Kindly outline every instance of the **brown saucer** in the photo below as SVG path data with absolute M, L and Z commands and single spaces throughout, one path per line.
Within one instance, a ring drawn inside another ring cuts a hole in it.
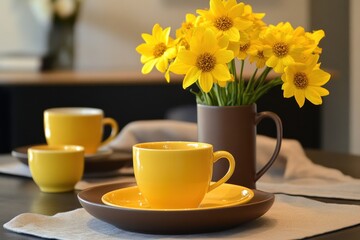
M 101 173 L 106 172 L 110 172 L 115 171 L 123 167 L 132 165 L 132 152 L 120 152 L 104 149 L 106 150 L 102 150 L 95 154 L 85 156 L 85 168 L 84 170 L 85 174 Z M 33 145 L 28 146 L 18 147 L 14 149 L 11 153 L 13 157 L 17 158 L 21 163 L 28 165 L 28 159 L 27 152 L 28 148 Z
M 88 212 L 95 217 L 124 230 L 136 232 L 159 234 L 185 234 L 217 231 L 232 228 L 244 223 L 251 221 L 260 217 L 268 211 L 273 204 L 274 200 L 274 195 L 270 193 L 254 190 L 255 195 L 253 199 L 247 203 L 240 205 L 202 210 L 166 211 L 132 209 L 109 206 L 102 203 L 101 198 L 107 192 L 117 189 L 136 185 L 134 183 L 121 183 L 113 184 L 103 185 L 86 189 L 77 194 L 80 203 L 84 208 Z

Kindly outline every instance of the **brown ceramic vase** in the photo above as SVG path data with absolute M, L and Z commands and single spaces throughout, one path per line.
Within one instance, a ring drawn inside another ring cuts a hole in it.
M 235 171 L 231 178 L 227 182 L 239 185 L 254 189 L 256 189 L 256 182 L 270 167 L 274 162 L 278 155 L 280 150 L 282 138 L 282 126 L 281 119 L 275 113 L 266 111 L 258 113 L 256 104 L 240 106 L 226 106 L 222 107 L 214 106 L 210 106 L 197 104 L 198 137 L 199 142 L 206 142 L 212 144 L 215 150 L 225 150 L 230 152 L 234 157 L 236 162 Z M 256 128 L 263 118 L 269 118 L 273 120 L 276 126 L 277 140 L 274 151 L 268 162 L 256 173 Z M 228 169 L 227 162 L 222 160 L 214 165 L 213 178 L 215 180 L 221 177 Z

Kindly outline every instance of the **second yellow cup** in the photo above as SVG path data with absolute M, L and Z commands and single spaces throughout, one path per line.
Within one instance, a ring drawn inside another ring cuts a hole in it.
M 81 180 L 84 170 L 84 148 L 81 146 L 66 145 L 58 146 L 39 145 L 33 146 L 28 149 L 28 155 L 29 167 L 34 181 L 39 187 L 42 192 L 64 192 L 73 190 L 77 182 Z
M 80 107 L 67 107 L 63 108 L 52 108 L 44 111 L 44 128 L 46 140 L 50 146 L 63 145 L 82 145 L 85 149 L 85 154 L 93 154 L 97 152 L 98 148 L 104 145 L 114 139 L 118 132 L 118 123 L 112 118 L 104 118 L 104 114 L 101 109 Z M 111 132 L 107 139 L 102 142 L 104 128 L 105 124 L 111 126 Z
M 231 176 L 234 171 L 235 163 L 233 156 L 229 153 L 225 151 L 221 151 L 213 152 L 213 146 L 207 143 L 174 141 L 172 142 L 153 142 L 137 144 L 133 146 L 133 162 L 135 178 L 140 191 L 153 209 L 169 209 L 198 208 L 206 193 L 214 189 L 227 181 Z M 221 179 L 214 183 L 211 183 L 213 164 L 221 158 L 226 158 L 229 162 L 229 170 Z

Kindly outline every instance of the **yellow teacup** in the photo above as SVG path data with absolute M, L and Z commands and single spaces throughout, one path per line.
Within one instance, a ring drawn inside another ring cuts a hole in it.
M 84 146 L 86 154 L 93 154 L 97 152 L 98 148 L 108 143 L 113 139 L 114 139 L 118 132 L 118 124 L 113 118 L 105 118 L 102 109 L 78 107 L 68 107 L 66 108 L 55 108 L 44 110 L 44 128 L 46 140 L 49 145 L 79 145 Z M 109 124 L 111 128 L 111 132 L 107 139 L 102 142 L 104 126 Z
M 172 142 L 158 142 L 140 143 L 133 146 L 133 164 L 136 181 L 140 191 L 153 209 L 170 209 L 198 208 L 206 193 L 214 189 L 227 181 L 231 176 L 234 171 L 235 163 L 233 156 L 229 153 L 225 151 L 221 151 L 213 152 L 213 146 L 207 143 L 174 141 Z M 221 179 L 214 183 L 211 183 L 213 164 L 221 158 L 226 158 L 229 162 L 229 170 Z
M 84 170 L 84 148 L 81 146 L 68 145 L 58 146 L 39 145 L 28 148 L 28 161 L 31 174 L 34 181 L 39 187 L 42 192 L 64 192 L 73 190 L 76 183 L 82 178 Z

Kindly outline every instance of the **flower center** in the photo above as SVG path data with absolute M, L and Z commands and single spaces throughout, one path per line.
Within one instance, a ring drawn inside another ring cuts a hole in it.
M 190 46 L 187 40 L 183 39 L 180 41 L 180 45 L 186 47 L 184 48 L 188 50 L 189 48 L 190 50 Z
M 251 44 L 247 43 L 243 45 L 240 45 L 240 51 L 242 52 L 246 52 L 246 50 L 248 50 L 250 46 L 250 45 Z
M 215 21 L 214 26 L 218 29 L 222 31 L 226 31 L 230 29 L 233 25 L 233 23 L 232 19 L 226 16 L 220 16 L 222 17 L 218 17 Z
M 209 53 L 202 53 L 204 54 L 200 54 L 197 58 L 196 63 L 197 68 L 204 72 L 209 72 L 214 69 L 216 62 L 216 58 L 212 55 Z
M 187 30 L 191 29 L 195 26 L 191 23 L 183 23 L 182 27 L 186 29 Z
M 277 42 L 279 43 L 274 44 L 273 48 L 272 48 L 275 55 L 280 58 L 283 57 L 287 55 L 289 51 L 288 45 L 282 42 Z
M 294 85 L 299 89 L 305 89 L 308 85 L 308 79 L 306 74 L 302 72 L 297 72 L 294 76 Z
M 263 51 L 258 51 L 257 56 L 259 59 L 264 59 L 264 56 Z
M 153 54 L 155 57 L 156 58 L 161 57 L 163 55 L 167 48 L 165 44 L 163 43 L 159 43 L 154 47 Z

